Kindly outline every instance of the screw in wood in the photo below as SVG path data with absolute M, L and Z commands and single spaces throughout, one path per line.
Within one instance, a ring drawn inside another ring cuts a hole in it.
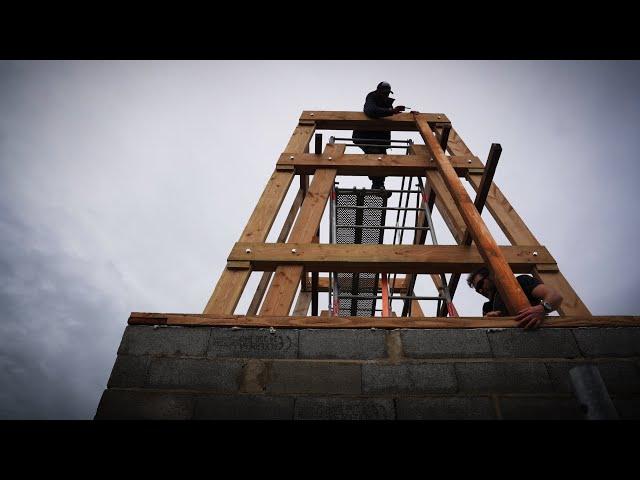
M 251 252 L 251 249 L 249 248 L 248 248 L 244 251 L 248 254 L 252 253 Z
M 534 251 L 533 254 L 533 256 L 538 256 L 538 252 L 536 251 Z
M 331 160 L 332 160 L 332 156 L 329 156 L 328 159 Z
M 468 159 L 468 163 L 471 164 L 472 162 L 472 160 L 470 159 Z
M 310 113 L 310 116 L 314 116 L 314 113 Z
M 382 160 L 382 156 L 381 158 L 379 155 L 378 160 Z
M 293 160 L 294 158 L 294 156 L 290 156 L 290 159 Z
M 293 254 L 297 253 L 297 251 L 294 247 L 291 251 Z

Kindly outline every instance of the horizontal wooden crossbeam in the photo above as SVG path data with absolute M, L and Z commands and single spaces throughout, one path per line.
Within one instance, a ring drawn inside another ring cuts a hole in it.
M 318 316 L 262 316 L 220 315 L 132 312 L 127 323 L 131 325 L 211 326 L 224 327 L 324 328 L 377 328 L 382 329 L 413 328 L 418 329 L 439 328 L 518 328 L 513 317 L 457 317 L 453 318 L 433 317 L 340 317 Z M 553 316 L 547 318 L 541 328 L 640 326 L 640 316 Z
M 271 271 L 282 265 L 295 265 L 302 266 L 308 271 L 329 272 L 333 271 L 348 272 L 425 273 L 467 273 L 485 264 L 475 246 L 463 246 L 441 245 L 437 246 L 407 245 L 320 244 L 236 243 L 228 258 L 229 262 L 249 262 L 252 270 Z M 503 246 L 499 248 L 514 272 L 519 273 L 528 273 L 538 264 L 555 264 L 555 260 L 543 246 Z
M 378 119 L 373 119 L 368 117 L 362 112 L 336 111 L 303 111 L 299 122 L 306 123 L 314 122 L 316 129 L 339 130 L 351 130 L 355 129 L 378 130 L 403 131 L 417 131 L 415 119 L 413 115 L 409 113 L 402 113 L 391 116 Z M 450 125 L 450 121 L 444 113 L 423 113 L 419 116 L 434 126 L 441 126 Z
M 432 161 L 429 155 L 387 155 L 365 154 L 343 154 L 329 159 L 325 156 L 310 154 L 299 154 L 283 153 L 278 160 L 276 168 L 280 170 L 293 170 L 295 174 L 313 174 L 318 168 L 332 168 L 337 169 L 339 175 L 367 176 L 371 175 L 392 176 L 424 176 L 426 170 L 437 171 L 436 163 Z M 459 177 L 465 177 L 471 168 L 473 172 L 482 171 L 483 165 L 479 158 L 473 155 L 446 157 L 454 168 Z

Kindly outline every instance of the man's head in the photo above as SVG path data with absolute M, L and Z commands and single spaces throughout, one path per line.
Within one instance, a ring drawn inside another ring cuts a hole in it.
M 481 267 L 470 274 L 467 278 L 467 282 L 470 287 L 475 289 L 479 293 L 489 299 L 491 299 L 495 292 L 495 285 L 487 267 Z
M 383 96 L 387 96 L 392 93 L 391 87 L 389 83 L 385 81 L 383 81 L 378 84 L 376 89 L 377 93 Z

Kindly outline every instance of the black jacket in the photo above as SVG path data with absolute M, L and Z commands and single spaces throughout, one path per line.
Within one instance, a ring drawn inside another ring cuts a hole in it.
M 371 118 L 381 118 L 393 115 L 393 104 L 395 99 L 387 97 L 379 97 L 374 90 L 367 94 L 365 104 L 363 110 L 366 115 Z M 377 131 L 353 130 L 353 137 L 355 145 L 362 144 L 371 144 L 389 147 L 390 145 L 389 141 L 391 136 L 391 131 Z M 373 139 L 378 140 L 373 142 L 359 141 L 356 139 Z

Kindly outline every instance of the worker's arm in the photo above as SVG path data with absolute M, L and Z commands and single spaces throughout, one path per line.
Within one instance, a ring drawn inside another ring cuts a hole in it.
M 544 307 L 540 304 L 526 308 L 520 311 L 516 317 L 515 320 L 519 322 L 519 326 L 527 329 L 532 328 L 536 328 L 541 325 L 546 315 Z M 561 305 L 563 298 L 556 290 L 544 284 L 540 284 L 531 290 L 531 293 L 534 298 L 547 302 L 556 310 Z
M 368 117 L 373 118 L 380 118 L 390 116 L 405 110 L 404 106 L 391 107 L 387 108 L 377 106 L 373 98 L 368 97 L 365 103 L 364 108 L 364 112 Z

